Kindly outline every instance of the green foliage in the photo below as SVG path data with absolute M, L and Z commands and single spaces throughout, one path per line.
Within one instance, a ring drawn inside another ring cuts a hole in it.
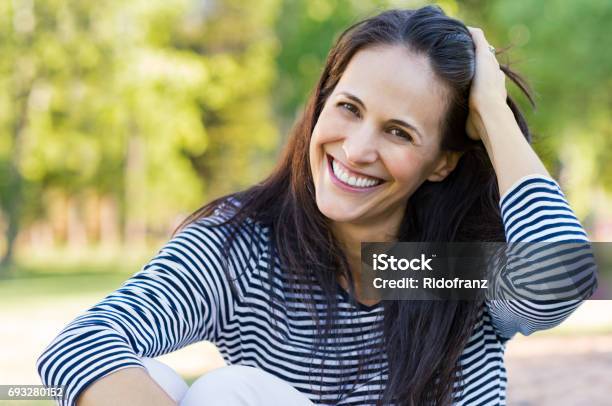
M 120 201 L 125 221 L 133 219 L 155 226 L 175 221 L 176 215 L 194 210 L 212 195 L 231 191 L 255 182 L 269 169 L 270 156 L 275 150 L 277 135 L 267 101 L 274 76 L 273 63 L 277 43 L 270 28 L 278 6 L 274 0 L 254 4 L 223 2 L 208 10 L 201 10 L 196 3 L 187 0 L 122 2 L 114 0 L 83 2 L 72 0 L 55 0 L 40 2 L 3 2 L 0 6 L 0 49 L 3 55 L 0 64 L 0 185 L 3 210 L 14 204 L 21 206 L 20 219 L 45 217 L 44 206 L 39 204 L 52 189 L 74 197 L 92 190 L 101 195 L 113 195 Z M 22 192 L 14 193 L 18 184 Z

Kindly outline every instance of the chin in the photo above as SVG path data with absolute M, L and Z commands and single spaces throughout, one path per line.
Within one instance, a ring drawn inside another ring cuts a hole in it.
M 349 208 L 342 206 L 344 205 L 339 204 L 338 199 L 328 198 L 317 198 L 316 202 L 319 210 L 322 214 L 330 220 L 337 222 L 348 222 L 356 220 L 360 217 L 359 213 L 355 213 L 354 208 Z

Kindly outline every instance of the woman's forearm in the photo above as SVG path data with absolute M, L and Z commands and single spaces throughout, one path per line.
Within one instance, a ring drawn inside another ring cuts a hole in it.
M 77 406 L 109 406 L 113 405 L 154 406 L 175 406 L 178 404 L 170 398 L 166 393 L 149 375 L 143 368 L 126 368 L 110 374 L 93 383 L 87 388 L 83 392 L 76 401 Z
M 504 195 L 507 190 L 516 182 L 525 176 L 533 174 L 538 174 L 551 178 L 550 174 L 523 135 L 509 107 L 505 104 L 486 110 L 480 114 L 479 124 L 483 128 L 478 128 L 484 145 L 492 162 L 498 181 L 500 196 Z

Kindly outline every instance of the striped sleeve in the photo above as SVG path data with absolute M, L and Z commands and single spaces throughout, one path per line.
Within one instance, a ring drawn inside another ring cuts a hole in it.
M 212 227 L 201 220 L 186 227 L 162 248 L 156 256 L 115 291 L 67 325 L 47 347 L 38 359 L 36 365 L 43 384 L 47 386 L 65 386 L 64 397 L 60 404 L 65 406 L 73 405 L 80 394 L 91 383 L 119 370 L 130 367 L 144 368 L 139 357 L 155 357 L 178 349 L 201 340 L 215 340 L 222 320 L 227 319 L 232 311 L 233 295 L 223 269 L 222 244 L 226 236 L 223 227 Z
M 494 326 L 499 336 L 509 338 L 518 332 L 528 335 L 536 331 L 551 328 L 561 323 L 586 299 L 593 293 L 597 284 L 596 269 L 587 234 L 574 214 L 556 181 L 540 175 L 529 175 L 516 182 L 500 199 L 501 214 L 508 244 L 503 265 L 496 276 L 503 294 L 497 293 L 495 299 L 486 301 Z

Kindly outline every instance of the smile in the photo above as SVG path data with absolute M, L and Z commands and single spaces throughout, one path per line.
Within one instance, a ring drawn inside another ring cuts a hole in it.
M 329 170 L 332 181 L 343 189 L 351 191 L 370 191 L 385 182 L 381 179 L 377 178 L 355 173 L 337 161 L 328 154 L 327 158 Z

